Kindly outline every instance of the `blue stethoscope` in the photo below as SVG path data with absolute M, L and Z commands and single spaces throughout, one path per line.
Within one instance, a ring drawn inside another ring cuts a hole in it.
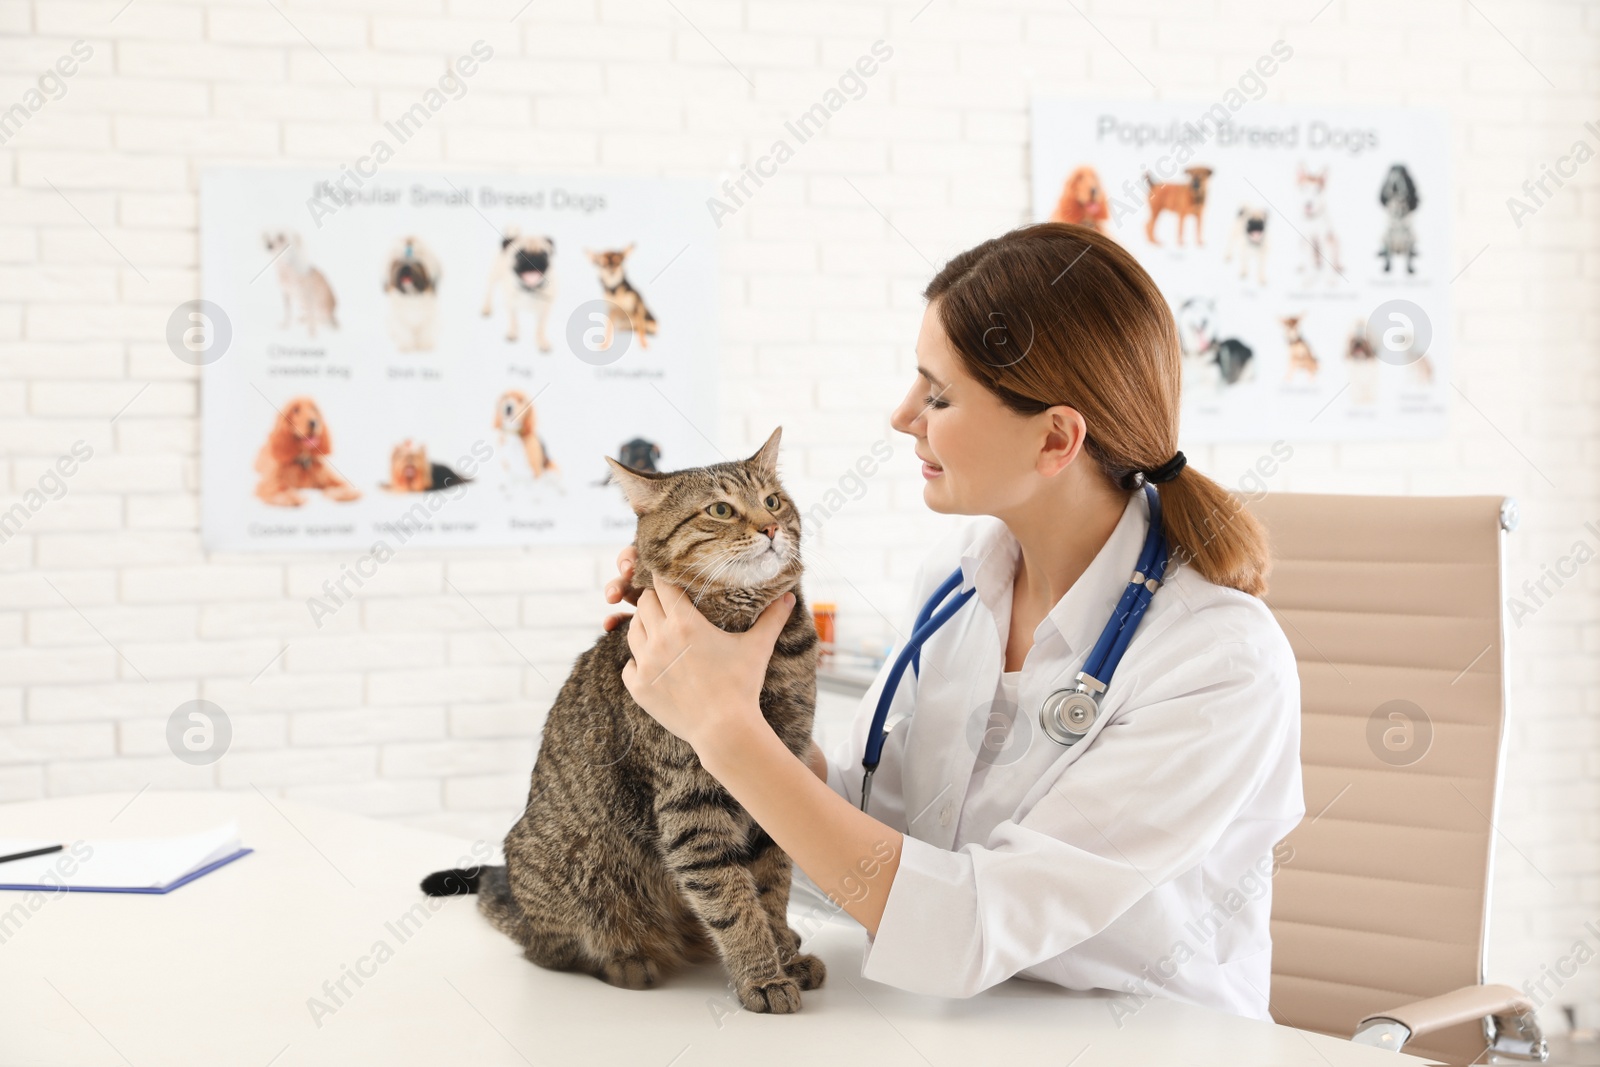
M 1071 687 L 1053 691 L 1042 704 L 1039 715 L 1042 732 L 1067 748 L 1081 740 L 1098 718 L 1100 701 L 1157 588 L 1161 585 L 1168 559 L 1168 546 L 1162 533 L 1161 504 L 1156 488 L 1147 482 L 1144 486 L 1149 508 L 1149 529 L 1135 569 L 1116 608 Z M 920 647 L 974 595 L 975 587 L 957 595 L 953 601 L 944 603 L 961 582 L 964 575 L 959 566 L 930 597 L 916 616 L 913 633 L 895 661 L 877 703 L 862 763 L 864 768 L 861 809 L 866 811 L 873 779 L 888 732 L 884 727 L 887 714 L 908 663 L 916 674 L 920 672 Z

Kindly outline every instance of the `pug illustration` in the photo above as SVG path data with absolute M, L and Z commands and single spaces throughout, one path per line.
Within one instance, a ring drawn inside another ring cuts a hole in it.
M 552 349 L 547 334 L 547 322 L 557 289 L 552 269 L 554 242 L 549 236 L 522 235 L 517 227 L 509 227 L 503 236 L 501 249 L 491 267 L 482 315 L 486 317 L 492 314 L 495 291 L 500 289 L 508 317 L 507 342 L 518 340 L 519 313 L 527 309 L 536 315 L 536 340 L 541 353 Z

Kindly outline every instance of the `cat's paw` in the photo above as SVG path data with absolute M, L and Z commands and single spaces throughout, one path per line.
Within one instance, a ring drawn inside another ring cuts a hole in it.
M 640 990 L 654 987 L 660 981 L 660 970 L 655 961 L 641 956 L 628 956 L 614 959 L 603 964 L 600 976 L 604 981 L 621 988 Z
M 783 965 L 785 973 L 796 981 L 802 990 L 812 990 L 822 986 L 826 976 L 826 967 L 822 959 L 814 955 L 802 954 L 795 956 Z
M 800 988 L 796 981 L 786 975 L 782 978 L 761 982 L 742 985 L 738 991 L 739 1000 L 744 1008 L 753 1012 L 777 1014 L 787 1014 L 799 1011 L 801 1005 Z

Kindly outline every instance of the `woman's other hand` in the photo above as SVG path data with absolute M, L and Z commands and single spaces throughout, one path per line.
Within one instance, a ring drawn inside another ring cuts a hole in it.
M 633 587 L 631 583 L 638 557 L 636 546 L 630 545 L 622 549 L 617 558 L 619 577 L 608 582 L 604 588 L 605 599 L 611 604 L 624 600 L 631 604 L 637 605 L 640 590 Z M 631 617 L 630 613 L 620 612 L 609 615 L 603 622 L 603 630 L 612 631 L 625 620 Z

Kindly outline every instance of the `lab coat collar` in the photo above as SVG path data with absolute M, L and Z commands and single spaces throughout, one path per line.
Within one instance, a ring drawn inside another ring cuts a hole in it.
M 1089 566 L 1046 616 L 1064 640 L 1069 656 L 1087 655 L 1103 630 L 1132 575 L 1148 529 L 1148 506 L 1143 491 L 1132 493 L 1117 525 Z M 992 517 L 980 526 L 973 541 L 961 556 L 962 581 L 960 591 L 976 588 L 979 598 L 995 615 L 1009 603 L 1021 546 L 1004 522 Z

